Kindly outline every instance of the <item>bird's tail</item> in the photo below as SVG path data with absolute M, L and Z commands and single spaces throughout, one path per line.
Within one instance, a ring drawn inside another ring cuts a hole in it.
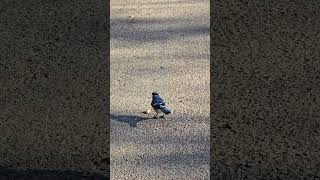
M 160 110 L 165 114 L 166 114 L 166 115 L 171 113 L 171 110 L 165 107 Z

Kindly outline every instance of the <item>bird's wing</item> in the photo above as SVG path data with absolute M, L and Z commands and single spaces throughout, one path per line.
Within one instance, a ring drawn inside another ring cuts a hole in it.
M 164 101 L 159 103 L 160 109 L 165 108 L 165 102 Z
M 153 96 L 151 106 L 155 108 L 161 109 L 165 107 L 165 101 L 159 96 Z
M 153 104 L 152 102 L 152 107 L 160 109 L 165 108 L 165 102 L 154 102 Z
M 152 107 L 159 109 L 160 109 L 160 107 L 159 103 L 155 102 L 157 103 L 152 103 Z

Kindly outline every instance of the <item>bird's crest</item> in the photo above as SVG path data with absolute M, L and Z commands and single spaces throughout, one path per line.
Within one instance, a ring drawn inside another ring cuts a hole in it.
M 152 95 L 159 95 L 159 93 L 157 92 L 152 92 Z

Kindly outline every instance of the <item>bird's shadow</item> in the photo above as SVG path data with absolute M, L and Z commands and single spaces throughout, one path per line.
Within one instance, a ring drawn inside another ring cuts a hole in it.
M 117 115 L 111 114 L 111 119 L 121 122 L 127 123 L 132 127 L 137 127 L 137 123 L 141 121 L 149 119 L 154 119 L 151 117 L 146 117 L 131 115 Z

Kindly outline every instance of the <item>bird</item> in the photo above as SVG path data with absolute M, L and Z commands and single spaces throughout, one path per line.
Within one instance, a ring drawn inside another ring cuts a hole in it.
M 170 109 L 166 107 L 166 104 L 164 100 L 160 97 L 159 93 L 155 92 L 152 92 L 152 100 L 151 105 L 153 109 L 156 113 L 156 115 L 152 118 L 156 119 L 158 118 L 158 114 L 162 112 L 164 114 L 159 118 L 164 118 L 165 113 L 167 115 L 171 113 L 171 110 Z

